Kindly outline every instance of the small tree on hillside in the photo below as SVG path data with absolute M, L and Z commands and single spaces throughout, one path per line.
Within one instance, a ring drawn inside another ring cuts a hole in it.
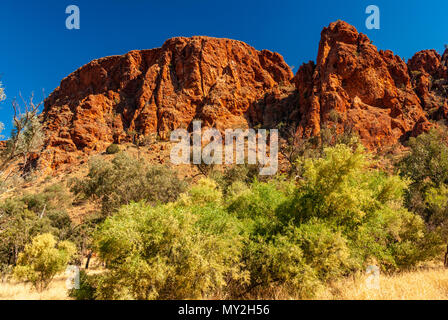
M 35 237 L 32 241 L 32 243 L 26 246 L 24 251 L 20 254 L 17 265 L 14 269 L 14 276 L 19 280 L 30 282 L 40 292 L 46 289 L 57 274 L 63 272 L 66 268 L 70 260 L 75 253 L 76 249 L 74 244 L 68 241 L 63 241 L 57 244 L 56 240 L 52 234 L 47 233 Z
M 0 172 L 2 172 L 3 180 L 7 180 L 11 175 L 5 175 L 4 171 L 11 163 L 20 158 L 22 158 L 25 166 L 30 154 L 39 150 L 43 143 L 44 137 L 41 124 L 38 115 L 38 111 L 43 102 L 36 104 L 33 101 L 33 97 L 32 95 L 28 103 L 23 98 L 24 110 L 20 107 L 19 103 L 15 99 L 12 104 L 14 114 L 13 117 L 13 129 L 4 149 L 0 152 Z

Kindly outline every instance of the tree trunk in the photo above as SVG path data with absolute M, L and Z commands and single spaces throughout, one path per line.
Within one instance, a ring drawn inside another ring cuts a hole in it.
M 92 255 L 93 255 L 93 251 L 90 251 L 88 255 L 87 254 L 87 259 L 85 267 L 86 271 L 89 267 L 89 265 Z
M 444 265 L 447 269 L 448 267 L 448 245 L 447 243 L 447 247 L 444 259 Z

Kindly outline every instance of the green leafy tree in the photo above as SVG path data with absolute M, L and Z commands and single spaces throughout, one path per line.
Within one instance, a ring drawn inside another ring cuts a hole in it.
M 71 240 L 79 244 L 80 232 L 73 224 L 66 211 L 71 204 L 70 195 L 61 185 L 57 184 L 46 188 L 41 193 L 35 194 L 27 194 L 26 195 L 8 199 L 0 203 L 0 232 L 2 239 L 0 242 L 0 265 L 4 270 L 9 266 L 16 264 L 19 253 L 23 251 L 26 244 L 30 242 L 34 236 L 44 233 L 51 233 L 60 240 Z
M 448 243 L 448 232 L 447 228 L 448 216 L 448 195 L 446 191 L 448 184 L 448 135 L 446 126 L 439 126 L 441 127 L 431 129 L 428 133 L 424 133 L 415 138 L 411 138 L 409 142 L 409 153 L 400 160 L 397 165 L 401 175 L 409 179 L 411 183 L 408 191 L 406 194 L 406 205 L 410 210 L 419 214 L 425 221 L 429 229 L 434 230 Z M 445 265 L 448 265 L 448 245 L 445 256 Z
M 57 274 L 63 272 L 66 268 L 71 258 L 75 253 L 76 249 L 74 244 L 68 241 L 57 242 L 53 235 L 47 233 L 35 237 L 32 241 L 19 256 L 17 265 L 14 269 L 14 276 L 19 280 L 31 283 L 38 291 L 42 291 L 46 289 Z
M 427 209 L 425 202 L 425 195 L 428 189 L 434 187 L 438 187 L 442 184 L 448 184 L 448 136 L 446 128 L 435 128 L 426 133 L 422 134 L 415 138 L 411 138 L 409 142 L 410 152 L 402 158 L 397 165 L 401 175 L 409 179 L 411 182 L 409 190 L 407 194 L 407 206 L 413 211 L 418 213 L 428 221 L 431 214 Z

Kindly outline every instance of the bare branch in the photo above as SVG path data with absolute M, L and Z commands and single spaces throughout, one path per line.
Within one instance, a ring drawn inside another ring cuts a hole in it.
M 41 136 L 38 120 L 38 111 L 43 102 L 36 104 L 33 102 L 34 94 L 32 94 L 28 103 L 23 97 L 20 92 L 19 95 L 23 103 L 25 109 L 23 114 L 19 103 L 15 98 L 12 102 L 13 113 L 13 121 L 14 129 L 7 143 L 6 149 L 2 152 L 0 162 L 0 171 L 2 171 L 13 162 L 16 158 L 23 156 L 24 162 L 28 158 L 27 155 L 35 149 L 39 141 L 36 141 L 36 137 Z

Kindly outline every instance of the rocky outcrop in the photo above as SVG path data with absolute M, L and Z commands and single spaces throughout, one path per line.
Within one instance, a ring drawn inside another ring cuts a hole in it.
M 299 123 L 298 135 L 309 136 L 317 134 L 323 125 L 336 126 L 340 132 L 349 125 L 359 134 L 364 144 L 370 149 L 393 144 L 413 134 L 417 134 L 427 129 L 430 125 L 421 107 L 419 99 L 413 90 L 406 63 L 399 57 L 394 55 L 391 51 L 379 51 L 364 34 L 358 33 L 354 27 L 342 21 L 338 21 L 323 29 L 316 63 L 312 62 L 302 65 L 294 79 L 299 92 L 299 100 L 301 119 Z
M 234 127 L 245 127 L 259 123 L 274 123 L 283 110 L 284 100 L 295 92 L 290 82 L 293 75 L 289 67 L 280 55 L 267 50 L 259 51 L 240 41 L 202 37 L 168 39 L 160 49 L 133 51 L 125 55 L 103 58 L 89 63 L 62 80 L 61 85 L 45 100 L 44 125 L 47 133 L 46 158 L 53 168 L 62 163 L 72 163 L 79 153 L 102 151 L 112 142 L 118 143 L 128 140 L 131 134 L 147 135 L 155 133 L 165 137 L 171 130 L 181 127 L 188 128 L 194 119 L 202 119 L 204 126 L 212 126 L 222 130 Z
M 448 119 L 448 48 L 442 57 L 434 50 L 428 50 L 420 51 L 411 58 L 408 63 L 412 81 L 415 91 L 421 100 L 422 106 L 425 111 L 431 119 L 435 120 Z
M 338 21 L 323 29 L 316 62 L 310 62 L 302 65 L 295 76 L 280 55 L 266 50 L 259 51 L 240 41 L 207 37 L 175 38 L 166 41 L 161 48 L 130 52 L 122 56 L 107 57 L 93 61 L 68 76 L 46 100 L 43 114 L 46 142 L 40 162 L 52 169 L 65 163 L 72 164 L 92 152 L 101 152 L 112 142 L 119 143 L 130 140 L 135 134 L 142 136 L 156 134 L 163 138 L 172 130 L 180 127 L 191 128 L 192 120 L 203 120 L 203 127 L 215 127 L 221 130 L 259 125 L 272 128 L 282 124 L 294 128 L 299 137 L 308 137 L 318 134 L 324 126 L 333 126 L 340 133 L 349 128 L 359 134 L 364 145 L 370 150 L 393 145 L 428 130 L 432 126 L 428 120 L 447 118 L 447 81 L 448 51 L 441 57 L 434 49 L 417 53 L 407 64 L 390 51 L 379 51 L 366 36 L 347 23 Z

